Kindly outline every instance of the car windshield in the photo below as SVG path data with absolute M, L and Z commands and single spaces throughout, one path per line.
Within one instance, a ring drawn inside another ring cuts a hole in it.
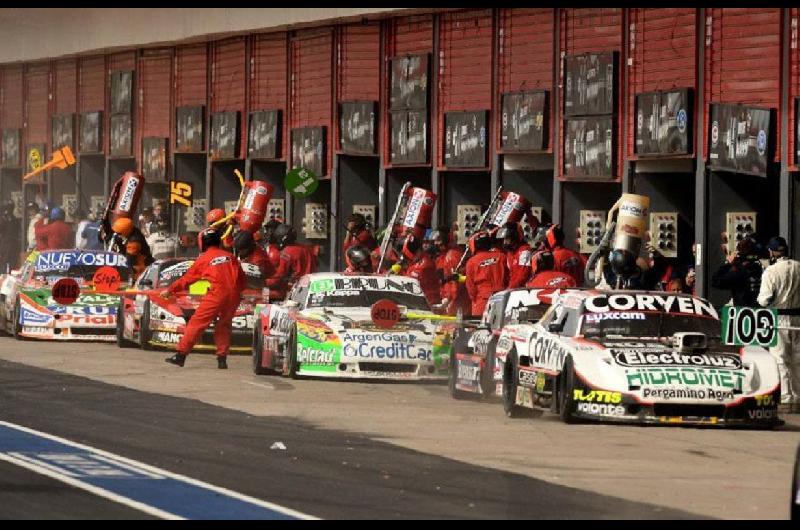
M 678 332 L 703 332 L 711 339 L 720 337 L 721 327 L 718 319 L 704 316 L 657 312 L 607 312 L 605 313 L 588 313 L 584 314 L 580 332 L 584 337 L 608 337 L 612 336 L 631 337 L 670 337 Z
M 429 307 L 424 296 L 410 293 L 391 292 L 353 289 L 311 293 L 308 298 L 306 308 L 368 308 L 380 299 L 389 299 L 399 305 L 403 305 L 410 309 L 428 311 Z
M 194 262 L 193 260 L 187 260 L 171 264 L 165 267 L 159 272 L 158 287 L 163 288 L 169 286 L 185 274 Z
M 89 252 L 77 251 L 43 252 L 38 255 L 34 264 L 34 275 L 50 284 L 54 284 L 60 278 L 67 277 L 86 282 L 92 282 L 95 273 L 102 267 L 110 266 L 119 272 L 121 282 L 125 283 L 129 280 L 131 272 L 127 259 L 124 255 L 104 252 Z

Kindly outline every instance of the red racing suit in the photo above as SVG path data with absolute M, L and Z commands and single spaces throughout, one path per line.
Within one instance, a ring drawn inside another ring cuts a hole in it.
M 37 223 L 34 228 L 37 242 L 37 250 L 47 250 L 70 249 L 74 247 L 74 236 L 72 230 L 68 224 L 60 220 L 55 220 L 46 225 Z M 39 244 L 40 238 L 45 248 L 39 249 Z
M 288 290 L 288 279 L 291 273 L 289 256 L 282 254 L 276 245 L 269 244 L 266 251 L 269 260 L 272 266 L 273 272 L 264 283 L 270 290 L 270 300 L 279 300 L 285 298 Z
M 512 288 L 523 287 L 530 278 L 531 272 L 531 261 L 532 253 L 530 245 L 526 243 L 521 243 L 515 250 L 506 252 L 507 264 L 509 271 L 509 282 L 507 287 L 510 289 Z
M 545 288 L 560 289 L 573 288 L 577 286 L 573 277 L 566 273 L 555 271 L 541 271 L 534 276 L 526 285 L 526 287 L 533 288 Z
M 241 262 L 257 266 L 259 270 L 261 279 L 266 287 L 267 281 L 275 275 L 275 269 L 266 251 L 257 245 L 256 244 L 255 249 Z
M 229 353 L 232 320 L 240 301 L 242 291 L 245 287 L 245 275 L 237 259 L 229 252 L 217 247 L 211 247 L 200 255 L 186 273 L 167 289 L 170 294 L 188 290 L 189 285 L 201 279 L 209 281 L 211 285 L 207 293 L 202 299 L 198 308 L 186 324 L 184 333 L 177 345 L 176 350 L 187 356 L 202 334 L 217 316 L 217 320 L 214 330 L 214 338 L 217 356 L 224 357 Z
M 317 268 L 317 262 L 315 257 L 308 247 L 297 244 L 290 244 L 282 249 L 281 254 L 289 257 L 290 281 L 294 282 L 304 275 L 316 272 Z
M 469 315 L 471 311 L 471 303 L 464 283 L 454 280 L 449 280 L 442 283 L 440 290 L 440 297 L 449 300 L 445 309 L 445 314 L 455 316 L 460 308 L 463 314 Z M 461 258 L 463 251 L 459 248 L 454 246 L 447 249 L 447 251 L 436 258 L 436 263 L 437 271 L 442 279 L 447 279 L 451 278 Z
M 580 254 L 572 250 L 562 246 L 556 246 L 552 251 L 554 262 L 554 270 L 558 272 L 563 272 L 569 275 L 574 279 L 575 283 L 579 286 L 583 284 L 584 276 L 584 270 L 586 263 L 586 259 Z
M 423 254 L 420 258 L 410 264 L 401 273 L 402 276 L 410 277 L 418 279 L 429 305 L 437 304 L 441 302 L 440 291 L 440 282 L 436 267 L 432 259 L 427 255 Z
M 351 246 L 360 245 L 365 247 L 371 251 L 375 249 L 378 245 L 374 237 L 369 230 L 364 229 L 354 236 L 350 236 L 349 240 L 343 242 L 343 255 L 345 255 L 347 251 Z
M 508 277 L 505 253 L 495 249 L 486 251 L 479 251 L 468 259 L 466 266 L 466 288 L 472 303 L 471 312 L 472 316 L 481 316 L 491 295 L 506 288 Z

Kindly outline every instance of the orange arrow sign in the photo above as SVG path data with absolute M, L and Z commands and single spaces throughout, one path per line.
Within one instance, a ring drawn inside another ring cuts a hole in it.
M 54 152 L 51 160 L 33 171 L 23 176 L 23 181 L 42 172 L 53 168 L 64 169 L 71 165 L 75 164 L 76 160 L 69 146 L 65 146 Z

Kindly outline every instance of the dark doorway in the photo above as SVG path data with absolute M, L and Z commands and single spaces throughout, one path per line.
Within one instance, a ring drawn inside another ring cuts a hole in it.
M 295 198 L 293 202 L 292 217 L 292 225 L 296 230 L 298 243 L 314 247 L 318 252 L 318 272 L 330 271 L 330 255 L 331 250 L 330 239 L 330 233 L 331 179 L 320 180 L 317 190 L 310 196 L 306 198 Z M 313 225 L 312 219 L 305 218 L 312 212 L 305 206 L 319 204 L 324 206 L 326 215 L 324 215 L 325 221 L 321 223 L 322 231 L 319 237 L 309 237 L 305 228 Z
M 344 270 L 344 257 L 341 251 L 344 240 L 346 219 L 355 211 L 353 206 L 358 205 L 360 212 L 365 214 L 374 232 L 378 209 L 378 187 L 379 159 L 375 157 L 339 156 L 338 187 L 337 194 L 338 218 L 333 220 L 337 225 L 337 244 L 336 248 L 337 264 L 337 270 Z M 371 211 L 375 211 L 371 216 L 365 212 Z

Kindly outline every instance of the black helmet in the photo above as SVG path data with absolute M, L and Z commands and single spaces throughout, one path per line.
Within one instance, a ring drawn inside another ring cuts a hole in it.
M 609 262 L 614 272 L 618 275 L 625 276 L 629 276 L 634 273 L 636 261 L 634 255 L 629 251 L 622 249 L 613 249 L 609 255 Z
M 560 224 L 553 224 L 546 228 L 545 245 L 551 250 L 555 249 L 558 246 L 562 245 L 565 238 L 565 235 L 562 228 Z
M 281 224 L 276 227 L 272 233 L 275 242 L 281 250 L 282 249 L 291 244 L 295 243 L 296 239 L 296 231 L 292 226 L 285 224 Z
M 354 245 L 349 247 L 346 253 L 345 259 L 349 267 L 356 271 L 370 273 L 372 272 L 372 266 L 370 252 L 366 247 L 359 245 Z
M 507 251 L 516 249 L 519 244 L 524 240 L 524 233 L 522 228 L 519 223 L 513 222 L 509 222 L 499 228 L 496 233 L 496 239 L 502 243 L 503 248 Z M 512 242 L 507 243 L 504 241 L 509 238 Z
M 274 231 L 279 225 L 280 227 L 281 222 L 273 218 L 264 224 L 263 231 L 264 240 L 268 243 L 275 244 L 274 235 Z
M 366 219 L 364 215 L 359 213 L 352 213 L 347 219 L 345 223 L 345 228 L 352 222 L 355 224 L 354 229 L 356 232 L 366 229 L 367 223 Z
M 201 231 L 198 235 L 198 244 L 201 252 L 205 251 L 210 247 L 219 247 L 221 244 L 221 237 L 220 233 L 216 230 L 207 228 Z
M 555 265 L 554 262 L 554 257 L 552 253 L 547 251 L 541 251 L 536 253 L 531 261 L 532 274 L 535 275 L 540 272 L 553 270 Z
M 234 250 L 236 255 L 241 258 L 245 258 L 251 254 L 255 248 L 255 241 L 252 233 L 246 230 L 241 230 L 234 235 Z
M 414 260 L 416 258 L 417 254 L 422 248 L 422 244 L 419 238 L 410 233 L 405 239 L 401 252 L 401 256 L 410 261 Z
M 479 250 L 489 250 L 492 245 L 492 236 L 486 231 L 479 231 L 471 236 L 468 241 L 468 246 L 471 253 L 474 254 Z

